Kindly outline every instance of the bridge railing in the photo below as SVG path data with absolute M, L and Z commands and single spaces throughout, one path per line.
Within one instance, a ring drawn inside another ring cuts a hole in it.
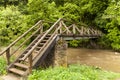
M 13 42 L 4 50 L 2 52 L 0 52 L 0 56 L 5 54 L 6 55 L 6 59 L 7 59 L 7 64 L 10 64 L 10 59 L 12 56 L 13 55 L 20 50 L 31 38 L 34 37 L 37 33 L 42 33 L 43 32 L 42 20 L 38 21 L 34 26 L 31 27 L 29 30 L 26 31 L 26 32 L 19 37 Z M 17 44 L 17 48 L 15 50 L 12 49 L 13 47 L 16 47 L 16 44 Z M 24 41 L 21 41 L 22 39 L 24 39 Z M 30 34 L 32 32 L 32 34 Z M 11 49 L 13 50 L 11 51 Z M 35 30 L 35 29 L 37 29 Z M 26 37 L 28 37 L 26 38 Z M 6 53 L 6 54 L 5 53 Z
M 100 31 L 96 30 L 95 30 L 91 28 L 78 27 L 74 24 L 73 24 L 69 26 L 64 23 L 63 19 L 58 19 L 49 29 L 44 32 L 44 34 L 40 39 L 41 42 L 47 34 L 54 34 L 52 33 L 57 34 L 64 36 L 65 35 L 69 36 L 73 36 L 77 35 L 79 36 L 83 36 L 88 35 L 86 36 L 92 35 L 96 35 L 101 36 L 102 34 Z M 41 34 L 43 33 L 43 26 L 42 22 L 44 22 L 40 20 L 39 22 L 38 22 L 27 31 L 19 37 L 13 42 L 4 50 L 1 52 L 0 51 L 0 56 L 6 53 L 7 63 L 10 64 L 10 59 L 12 55 L 13 55 L 23 47 L 32 37 L 38 33 Z M 30 56 L 32 51 L 35 49 L 37 45 L 31 49 L 31 53 L 30 51 L 23 59 L 24 60 Z M 19 46 L 17 44 L 17 49 L 13 50 L 15 51 L 10 51 L 12 50 L 10 49 L 18 43 L 20 43 Z M 26 37 L 27 35 L 27 37 L 23 42 L 19 42 Z M 31 33 L 33 34 L 30 34 Z
M 102 32 L 98 30 L 91 27 L 86 27 L 80 26 L 78 27 L 77 25 L 73 24 L 69 26 L 67 26 L 63 21 L 61 22 L 62 26 L 60 29 L 59 31 L 58 29 L 58 33 L 62 36 L 67 36 L 65 37 L 70 36 L 72 37 L 73 35 L 74 37 L 77 36 L 81 37 L 84 36 L 89 37 L 89 36 L 93 37 L 91 36 L 96 37 L 101 36 L 104 34 Z
M 56 21 L 50 28 L 50 29 L 47 30 L 47 31 L 43 34 L 43 36 L 40 38 L 38 43 L 40 43 L 46 37 L 46 35 L 51 34 L 51 32 L 53 30 L 53 32 L 56 32 L 54 31 L 58 27 L 59 23 L 62 20 L 61 18 Z M 26 60 L 31 54 L 33 51 L 39 44 L 37 44 L 27 53 L 27 55 L 22 58 L 23 61 Z M 58 29 L 57 29 L 58 30 Z M 52 33 L 53 34 L 53 33 Z M 57 34 L 57 33 L 56 33 Z M 55 35 L 55 34 L 54 34 Z
M 66 24 L 65 22 L 68 22 L 66 21 L 64 22 L 64 19 L 63 19 L 58 23 L 60 24 L 56 24 L 58 25 L 56 26 L 61 25 L 60 29 L 58 31 L 57 29 L 57 34 L 61 36 L 61 37 L 65 37 L 63 36 L 68 37 L 66 36 L 71 37 L 99 37 L 103 35 L 103 33 L 97 29 L 96 29 L 92 27 L 87 27 L 79 26 L 75 24 L 69 25 L 71 26 L 67 25 Z M 56 31 L 57 27 L 55 28 L 54 28 L 49 32 L 54 33 L 52 32 Z
M 44 49 L 40 49 L 39 53 L 40 52 L 41 52 L 45 49 L 46 49 L 47 46 L 49 46 L 53 38 L 54 40 L 55 36 L 56 38 L 58 33 L 56 32 L 60 29 L 61 25 L 61 21 L 62 19 L 61 18 L 59 19 L 46 31 L 39 40 L 38 43 L 39 43 L 47 36 L 45 35 L 51 34 L 51 36 L 45 45 L 44 44 L 42 48 Z M 27 59 L 28 59 L 29 69 L 29 73 L 33 72 L 32 71 L 32 68 L 35 64 L 36 61 L 34 60 L 40 60 L 36 58 L 40 55 L 41 55 L 43 54 L 38 54 L 37 56 L 33 58 L 33 54 L 32 53 L 39 44 L 35 44 L 35 46 L 33 46 L 31 50 L 20 60 L 24 60 L 23 61 Z

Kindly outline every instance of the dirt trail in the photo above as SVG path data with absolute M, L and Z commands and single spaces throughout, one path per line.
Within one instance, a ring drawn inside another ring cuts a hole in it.
M 10 74 L 6 74 L 8 75 L 1 76 L 0 80 L 2 79 L 3 80 L 27 80 L 27 78 L 24 78 L 16 75 Z
M 3 80 L 23 80 L 21 78 L 12 74 L 8 74 L 3 76 L 0 78 Z

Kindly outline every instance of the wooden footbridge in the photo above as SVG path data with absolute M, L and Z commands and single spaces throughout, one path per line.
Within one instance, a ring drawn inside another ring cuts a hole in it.
M 23 76 L 28 74 L 31 73 L 32 69 L 32 68 L 36 68 L 44 59 L 55 44 L 58 39 L 62 37 L 63 39 L 68 40 L 84 38 L 97 38 L 102 36 L 102 34 L 99 30 L 91 28 L 79 27 L 78 27 L 74 24 L 73 24 L 69 26 L 66 25 L 63 19 L 58 19 L 49 29 L 45 30 L 44 28 L 45 28 L 43 24 L 45 23 L 45 22 L 41 20 L 38 22 L 27 31 L 19 37 L 13 42 L 4 50 L 0 53 L 0 55 L 6 54 L 7 63 L 8 63 L 7 71 L 16 74 Z M 17 52 L 17 58 L 11 62 L 11 57 L 16 54 Z M 29 44 L 26 48 L 25 46 L 29 41 Z M 18 52 L 20 49 L 21 53 L 19 55 Z M 16 49 L 14 50 L 11 48 L 16 47 Z M 30 41 L 31 40 L 33 41 Z

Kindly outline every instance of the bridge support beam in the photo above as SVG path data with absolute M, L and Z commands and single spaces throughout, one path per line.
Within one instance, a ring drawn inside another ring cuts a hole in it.
M 67 67 L 67 50 L 68 46 L 66 41 L 62 39 L 61 39 L 57 41 L 55 47 L 55 52 L 54 56 L 55 54 L 54 66 L 60 66 Z

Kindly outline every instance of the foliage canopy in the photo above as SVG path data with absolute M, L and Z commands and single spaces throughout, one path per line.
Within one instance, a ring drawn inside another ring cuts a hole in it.
M 65 18 L 70 21 L 76 24 L 87 26 L 90 26 L 95 27 L 101 30 L 105 35 L 99 40 L 101 44 L 102 45 L 111 47 L 116 50 L 119 50 L 120 48 L 120 7 L 120 1 L 118 0 L 88 0 L 90 1 L 84 0 L 25 0 L 26 1 L 24 5 L 24 1 L 22 2 L 20 2 L 14 6 L 14 4 L 12 5 L 8 3 L 8 4 L 5 9 L 4 6 L 1 6 L 0 9 L 1 10 L 0 15 L 0 44 L 1 42 L 4 46 L 5 43 L 9 43 L 14 40 L 14 39 L 20 35 L 25 31 L 39 20 L 41 19 L 53 22 L 57 20 L 59 18 Z

